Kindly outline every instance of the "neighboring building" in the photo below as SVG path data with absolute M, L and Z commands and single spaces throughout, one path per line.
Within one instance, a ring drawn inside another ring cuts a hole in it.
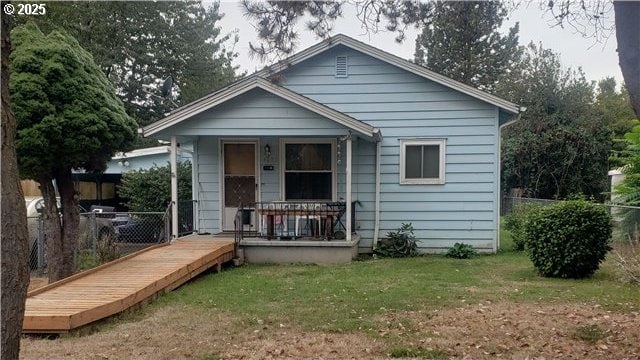
M 321 210 L 333 202 L 356 203 L 353 207 L 346 206 L 342 219 L 353 217 L 355 221 L 344 221 L 344 241 L 357 247 L 359 252 L 370 252 L 378 240 L 405 223 L 412 223 L 421 251 L 441 252 L 461 241 L 485 252 L 496 252 L 499 243 L 500 165 L 500 129 L 516 120 L 521 109 L 517 105 L 435 73 L 415 64 L 343 35 L 337 35 L 280 62 L 174 111 L 167 117 L 140 130 L 144 136 L 193 144 L 194 198 L 199 201 L 196 228 L 202 233 L 233 231 L 239 205 L 254 211 L 249 224 L 259 239 L 276 227 L 292 236 L 277 236 L 283 239 L 300 238 L 300 210 L 303 201 L 321 211 L 310 220 L 325 223 Z M 274 216 L 273 208 L 288 208 L 289 218 Z M 285 250 L 294 255 L 295 241 L 287 241 Z M 244 236 L 244 245 L 258 244 Z M 259 258 L 266 262 L 276 258 Z M 269 246 L 280 246 L 274 240 Z
M 136 170 L 145 170 L 155 166 L 163 167 L 169 165 L 169 157 L 170 149 L 167 145 L 148 148 L 138 149 L 123 153 L 117 153 L 107 164 L 106 170 L 102 173 L 86 173 L 82 171 L 74 170 L 73 175 L 80 197 L 80 205 L 88 210 L 92 205 L 112 206 L 120 210 L 125 210 L 117 193 L 117 187 L 120 183 L 122 174 L 128 172 Z M 38 183 L 32 180 L 22 180 L 21 183 L 25 196 L 41 196 Z M 188 143 L 185 147 L 179 151 L 178 161 L 190 161 L 192 156 Z

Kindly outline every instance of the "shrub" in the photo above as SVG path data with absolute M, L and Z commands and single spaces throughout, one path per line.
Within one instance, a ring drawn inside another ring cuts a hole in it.
M 523 203 L 514 206 L 510 213 L 504 217 L 504 227 L 512 234 L 513 250 L 520 251 L 525 250 L 525 224 L 530 214 L 540 209 L 542 205 L 535 203 Z
M 459 243 L 455 243 L 453 247 L 448 250 L 445 257 L 449 257 L 459 259 L 466 259 L 471 258 L 477 254 L 476 250 L 472 246 L 468 244 Z
M 544 276 L 566 278 L 581 278 L 590 276 L 599 268 L 599 264 L 603 261 L 608 250 L 612 231 L 611 217 L 602 206 L 582 200 L 565 201 L 542 208 L 531 214 L 525 224 L 525 232 L 526 246 L 529 252 L 529 256 L 537 270 Z
M 417 245 L 414 233 L 414 229 L 411 223 L 407 224 L 403 223 L 397 232 L 390 232 L 387 234 L 387 238 L 382 240 L 379 245 L 374 251 L 374 253 L 383 257 L 402 257 L 415 256 L 417 253 Z

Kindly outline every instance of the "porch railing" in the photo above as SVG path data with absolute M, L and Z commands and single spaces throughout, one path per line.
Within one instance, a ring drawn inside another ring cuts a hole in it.
M 237 241 L 247 238 L 264 238 L 268 240 L 340 240 L 345 239 L 345 232 L 344 215 L 346 211 L 346 202 L 311 202 L 301 201 L 293 202 L 289 201 L 283 202 L 277 202 L 259 202 L 240 206 L 235 217 L 235 237 Z

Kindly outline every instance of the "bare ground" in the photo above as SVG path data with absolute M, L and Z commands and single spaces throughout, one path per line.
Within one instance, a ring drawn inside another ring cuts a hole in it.
M 266 324 L 260 321 L 246 326 L 233 315 L 214 309 L 206 310 L 177 305 L 160 307 L 139 318 L 100 327 L 98 332 L 86 335 L 72 334 L 52 340 L 41 337 L 23 337 L 21 355 L 25 359 L 175 359 L 184 358 L 207 359 L 268 359 L 291 358 L 336 359 L 361 358 L 388 358 L 392 348 L 414 349 L 453 358 L 473 359 L 494 358 L 525 359 L 640 359 L 640 316 L 637 312 L 621 313 L 606 311 L 596 305 L 546 305 L 509 303 L 495 304 L 487 302 L 433 311 L 388 311 L 375 320 L 377 329 L 364 332 L 330 333 L 303 331 L 290 324 Z M 596 339 L 586 339 L 580 336 L 580 328 L 597 329 Z

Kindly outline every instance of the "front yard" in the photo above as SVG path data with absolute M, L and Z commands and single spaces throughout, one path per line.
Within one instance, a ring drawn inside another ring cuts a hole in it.
M 103 322 L 81 333 L 66 335 L 54 340 L 37 337 L 24 337 L 21 355 L 25 358 L 77 358 L 100 359 L 131 358 L 165 359 L 184 358 L 206 359 L 229 358 L 377 358 L 382 357 L 461 358 L 636 358 L 640 357 L 640 287 L 618 283 L 613 261 L 607 261 L 593 278 L 585 280 L 544 279 L 538 276 L 525 254 L 506 251 L 493 256 L 482 256 L 469 260 L 455 260 L 440 256 L 358 261 L 348 265 L 328 266 L 291 265 L 287 266 L 246 266 L 204 276 L 161 298 L 142 310 Z

